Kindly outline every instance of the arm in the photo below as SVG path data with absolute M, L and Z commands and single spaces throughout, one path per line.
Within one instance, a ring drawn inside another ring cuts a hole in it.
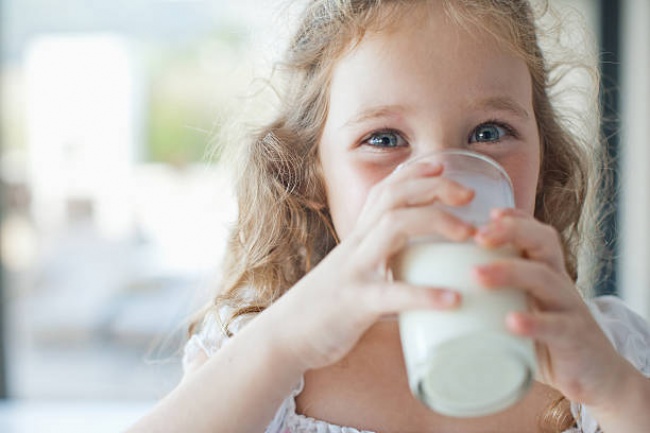
M 300 379 L 303 372 L 281 349 L 273 324 L 275 312 L 270 308 L 252 321 L 199 368 L 184 380 L 146 416 L 130 429 L 128 433 L 146 432 L 151 433 L 182 432 L 206 433 L 223 432 L 263 432 L 272 419 L 279 406 Z

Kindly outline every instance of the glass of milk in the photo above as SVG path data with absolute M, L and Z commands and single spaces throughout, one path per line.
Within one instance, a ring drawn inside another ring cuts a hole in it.
M 531 385 L 536 369 L 536 358 L 532 341 L 512 334 L 506 329 L 505 318 L 508 312 L 527 310 L 526 294 L 514 288 L 487 290 L 477 285 L 472 277 L 473 267 L 518 254 L 514 248 L 485 249 L 475 244 L 473 240 L 461 243 L 452 242 L 441 237 L 413 238 L 409 244 L 396 258 L 392 266 L 393 278 L 414 284 L 453 289 L 462 293 L 463 301 L 458 309 L 448 311 L 414 310 L 400 314 L 399 321 L 401 339 L 410 387 L 415 396 L 432 409 L 448 416 L 465 417 L 482 416 L 502 410 L 519 400 Z M 461 150 L 444 150 L 415 159 L 409 163 L 426 160 L 441 162 L 444 167 L 442 175 L 474 190 L 476 196 L 467 206 L 451 207 L 436 203 L 450 213 L 479 227 L 488 222 L 491 209 L 513 207 L 514 200 L 512 184 L 505 170 L 489 157 L 473 152 Z

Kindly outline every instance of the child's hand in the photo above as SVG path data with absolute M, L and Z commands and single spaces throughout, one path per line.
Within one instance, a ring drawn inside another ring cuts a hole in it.
M 389 175 L 370 190 L 364 207 L 353 230 L 324 260 L 275 303 L 272 309 L 281 316 L 282 330 L 275 329 L 276 335 L 282 338 L 281 344 L 301 369 L 306 370 L 329 365 L 345 357 L 366 330 L 382 316 L 416 308 L 446 309 L 455 307 L 460 299 L 457 293 L 440 289 L 412 286 L 405 283 L 389 281 L 387 270 L 391 258 L 403 248 L 411 236 L 439 234 L 454 240 L 467 240 L 475 231 L 474 227 L 429 204 L 437 201 L 454 206 L 467 204 L 473 197 L 473 191 L 440 176 L 442 167 L 426 164 L 413 164 Z
M 622 389 L 629 381 L 630 377 L 638 374 L 630 364 L 619 355 L 597 324 L 566 271 L 562 247 L 559 235 L 556 230 L 517 210 L 509 209 L 493 211 L 492 222 L 480 229 L 475 237 L 478 244 L 490 248 L 510 244 L 522 251 L 522 257 L 504 260 L 477 268 L 476 277 L 485 288 L 514 287 L 524 290 L 531 296 L 531 311 L 511 313 L 507 319 L 508 328 L 514 333 L 535 339 L 541 379 L 562 392 L 569 400 L 597 407 L 616 407 L 617 399 L 626 391 Z

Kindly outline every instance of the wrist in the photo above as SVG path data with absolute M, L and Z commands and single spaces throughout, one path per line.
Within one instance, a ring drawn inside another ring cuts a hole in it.
M 626 365 L 624 374 L 619 375 L 616 388 L 609 393 L 604 393 L 603 400 L 595 404 L 587 406 L 598 422 L 604 432 L 626 431 L 631 433 L 650 431 L 650 414 L 647 410 L 650 404 L 650 380 L 632 366 L 629 362 L 625 361 Z
M 276 301 L 276 304 L 264 311 L 258 318 L 258 325 L 263 336 L 261 344 L 265 347 L 266 354 L 273 366 L 283 372 L 287 375 L 293 377 L 297 380 L 300 380 L 308 368 L 304 363 L 300 355 L 294 346 L 295 342 L 290 333 L 286 328 L 287 323 L 286 316 L 282 310 L 280 301 Z

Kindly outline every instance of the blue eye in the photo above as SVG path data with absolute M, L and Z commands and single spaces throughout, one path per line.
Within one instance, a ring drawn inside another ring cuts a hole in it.
M 507 127 L 500 125 L 496 123 L 485 123 L 478 126 L 471 134 L 469 139 L 470 143 L 483 142 L 496 142 L 502 140 L 506 135 L 511 135 L 511 131 Z
M 394 131 L 382 131 L 373 133 L 364 140 L 364 143 L 370 146 L 380 148 L 395 148 L 405 146 L 407 143 L 399 133 Z

